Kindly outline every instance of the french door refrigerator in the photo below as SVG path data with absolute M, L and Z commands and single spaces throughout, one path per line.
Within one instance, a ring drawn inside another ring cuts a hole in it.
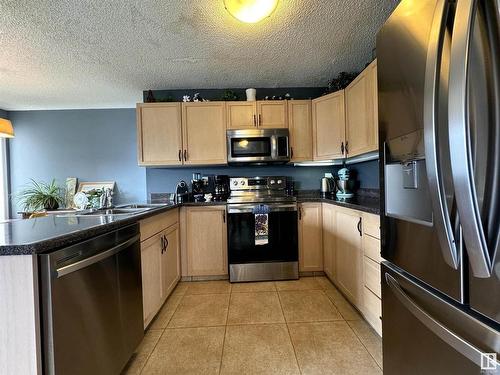
M 500 85 L 499 0 L 402 0 L 377 36 L 380 154 L 382 256 L 385 260 L 382 265 L 383 368 L 385 374 L 463 374 L 500 373 Z

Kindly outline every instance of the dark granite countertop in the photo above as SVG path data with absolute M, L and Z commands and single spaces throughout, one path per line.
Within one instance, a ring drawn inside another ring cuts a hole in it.
M 166 204 L 153 209 L 133 214 L 91 216 L 55 215 L 25 220 L 14 220 L 0 224 L 0 255 L 25 255 L 40 254 L 58 249 L 133 223 L 180 206 L 202 206 L 225 205 L 226 202 L 189 202 L 181 204 Z M 344 201 L 340 201 L 333 197 L 322 197 L 319 191 L 298 191 L 297 196 L 298 202 L 324 202 L 375 214 L 379 214 L 379 199 L 375 196 L 359 195 L 355 198 Z
M 332 204 L 369 213 L 378 215 L 380 212 L 380 199 L 376 194 L 370 193 L 372 194 L 357 195 L 353 198 L 344 200 L 339 200 L 334 196 L 336 195 L 324 196 L 318 191 L 299 191 L 296 193 L 298 202 L 323 202 Z

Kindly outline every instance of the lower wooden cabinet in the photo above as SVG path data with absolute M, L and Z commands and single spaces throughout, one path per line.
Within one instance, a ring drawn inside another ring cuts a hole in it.
M 333 281 L 336 281 L 336 250 L 335 245 L 336 241 L 335 226 L 335 206 L 327 203 L 323 203 L 322 206 L 323 235 L 323 257 L 324 271 L 329 278 Z
M 306 272 L 323 271 L 323 250 L 322 227 L 323 223 L 322 218 L 322 203 L 301 203 L 299 206 L 299 272 Z
M 335 243 L 336 253 L 336 280 L 341 290 L 351 302 L 357 306 L 362 306 L 363 268 L 362 237 L 362 233 L 361 229 L 362 221 L 361 213 L 353 210 L 337 208 L 335 212 L 335 229 L 336 239 Z
M 146 328 L 155 316 L 180 279 L 180 254 L 179 241 L 178 216 L 178 209 L 149 218 L 141 222 L 141 265 L 143 297 L 143 311 L 144 327 Z M 154 234 L 150 235 L 152 228 L 162 228 Z M 143 237 L 143 232 L 150 236 L 146 238 Z
M 182 246 L 182 275 L 191 277 L 202 276 L 224 276 L 228 274 L 227 255 L 227 231 L 226 208 L 224 204 L 220 206 L 188 207 L 184 207 L 181 212 Z

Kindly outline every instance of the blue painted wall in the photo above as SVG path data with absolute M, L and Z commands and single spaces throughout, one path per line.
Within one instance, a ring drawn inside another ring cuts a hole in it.
M 8 112 L 4 110 L 0 109 L 0 118 L 8 119 L 9 117 L 9 112 Z
M 146 201 L 146 170 L 137 165 L 136 147 L 136 124 L 135 109 L 93 109 L 89 110 L 25 111 L 12 111 L 8 113 L 15 129 L 15 138 L 10 141 L 10 164 L 11 176 L 10 180 L 11 192 L 15 193 L 32 178 L 38 180 L 49 181 L 54 178 L 63 185 L 66 177 L 77 177 L 82 181 L 99 181 L 114 180 L 117 184 L 116 202 Z M 18 208 L 15 199 L 11 201 L 12 212 L 16 212 Z
M 250 166 L 248 167 L 212 167 L 172 168 L 166 169 L 148 168 L 146 174 L 148 195 L 153 192 L 174 192 L 177 182 L 182 179 L 189 183 L 191 181 L 193 173 L 198 172 L 203 175 L 218 174 L 226 174 L 232 176 L 258 176 L 279 175 L 292 177 L 295 182 L 295 189 L 320 189 L 320 181 L 326 172 L 337 173 L 339 166 L 327 167 L 305 167 L 283 166 Z M 350 169 L 355 172 L 361 188 L 367 188 L 378 189 L 378 161 L 371 161 L 348 166 Z

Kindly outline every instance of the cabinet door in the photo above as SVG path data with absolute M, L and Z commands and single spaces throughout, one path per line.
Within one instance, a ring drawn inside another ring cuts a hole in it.
M 183 142 L 184 146 L 183 155 L 185 165 L 222 164 L 227 163 L 226 142 L 225 102 L 203 102 L 201 103 L 183 103 Z
M 230 129 L 242 129 L 257 128 L 257 119 L 256 102 L 226 102 L 227 122 L 227 127 Z
M 162 233 L 165 237 L 165 249 L 162 255 L 161 269 L 162 279 L 162 299 L 165 300 L 170 294 L 175 287 L 180 278 L 180 259 L 179 234 L 178 225 L 174 225 Z
M 257 110 L 258 118 L 257 123 L 259 128 L 288 128 L 287 113 L 287 101 L 257 101 Z
M 323 235 L 323 247 L 324 267 L 324 271 L 330 279 L 336 281 L 336 259 L 335 243 L 336 239 L 335 232 L 335 207 L 332 205 L 327 203 L 323 203 L 322 206 Z
M 137 119 L 138 159 L 139 165 L 152 166 L 181 165 L 182 162 L 180 154 L 182 149 L 181 116 L 181 103 L 148 103 L 146 104 L 138 104 L 136 109 Z
M 304 203 L 299 206 L 299 270 L 302 272 L 323 271 L 323 259 L 322 220 L 322 214 L 321 203 Z
M 346 141 L 348 157 L 351 157 L 378 149 L 378 127 L 377 112 L 376 108 L 377 104 L 376 61 L 373 61 L 345 90 L 346 112 Z
M 312 107 L 311 100 L 290 100 L 288 103 L 288 122 L 290 135 L 291 155 L 291 162 L 302 161 L 309 161 L 313 159 L 312 134 L 312 120 L 311 109 Z
M 205 207 L 187 207 L 185 220 L 186 222 L 186 242 L 187 262 L 188 276 L 207 276 L 228 275 L 227 262 L 227 238 L 226 215 L 225 206 L 207 206 Z
M 143 300 L 143 308 L 144 328 L 148 325 L 156 314 L 162 303 L 161 270 L 162 246 L 161 236 L 164 234 L 161 232 L 141 243 L 141 266 L 142 278 Z
M 313 121 L 313 153 L 314 160 L 326 160 L 340 158 L 344 156 L 342 146 L 345 141 L 345 119 L 344 96 L 344 90 L 339 91 L 319 98 L 312 101 L 313 111 L 312 109 Z
M 361 217 L 359 213 L 355 211 L 337 208 L 335 211 L 335 226 L 336 248 L 336 266 L 337 282 L 340 287 L 353 304 L 362 307 L 363 271 L 363 257 L 361 243 L 362 237 L 358 229 L 361 229 L 360 221 Z

